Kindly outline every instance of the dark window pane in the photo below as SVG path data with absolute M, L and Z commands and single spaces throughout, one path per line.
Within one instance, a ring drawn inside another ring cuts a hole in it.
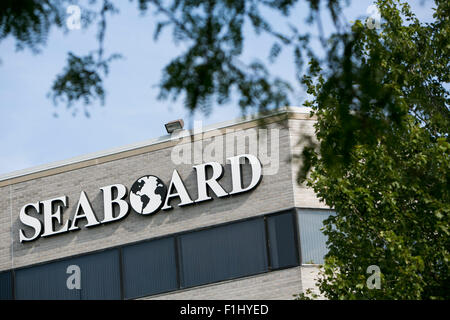
M 181 259 L 181 278 L 183 287 L 187 287 L 229 279 L 259 273 L 267 270 L 267 255 L 265 242 L 264 219 L 256 219 L 252 220 L 213 228 L 183 235 L 179 237 L 179 248 Z
M 92 255 L 85 256 L 74 260 L 75 264 L 79 263 L 79 265 L 82 271 L 82 300 L 103 299 L 120 299 L 120 282 L 119 263 L 118 250 L 115 249 Z
M 298 209 L 298 218 L 299 228 L 302 259 L 302 264 L 321 264 L 324 262 L 323 258 L 327 252 L 327 248 L 326 244 L 327 238 L 320 229 L 323 227 L 323 221 L 335 212 L 326 210 Z
M 16 295 L 17 299 L 115 299 L 120 299 L 120 287 L 118 250 L 109 250 L 102 252 L 65 260 L 49 263 L 16 271 Z M 67 274 L 67 268 L 72 265 L 79 266 L 81 274 L 81 289 L 68 289 L 67 285 L 67 281 L 74 273 Z
M 80 290 L 68 290 L 66 284 L 67 279 L 70 275 L 66 274 L 66 269 L 71 263 L 56 262 L 24 269 L 16 270 L 16 298 L 29 300 L 36 299 L 48 300 L 49 299 L 59 299 L 72 300 L 81 299 L 81 294 Z
M 5 272 L 1 272 L 0 275 L 0 300 L 11 300 L 12 298 L 12 283 L 11 274 L 10 270 Z
M 124 281 L 125 298 L 133 298 L 177 289 L 175 253 L 174 238 L 167 238 L 128 246 L 123 248 L 123 259 Z
M 298 265 L 297 250 L 296 246 L 294 221 L 292 212 L 282 214 L 268 217 L 267 220 L 269 237 L 270 249 L 271 264 L 274 269 Z

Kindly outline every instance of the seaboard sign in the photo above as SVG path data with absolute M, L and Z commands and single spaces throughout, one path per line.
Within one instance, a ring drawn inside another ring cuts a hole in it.
M 262 166 L 258 158 L 248 153 L 226 159 L 230 164 L 232 185 L 232 189 L 228 192 L 219 184 L 219 180 L 223 176 L 224 170 L 223 166 L 217 162 L 210 162 L 193 166 L 196 173 L 198 198 L 193 200 L 190 196 L 177 169 L 173 170 L 172 177 L 167 187 L 161 179 L 153 175 L 142 176 L 131 185 L 129 193 L 127 187 L 121 184 L 115 184 L 99 188 L 103 195 L 103 220 L 99 221 L 85 192 L 81 191 L 75 210 L 74 216 L 62 225 L 62 213 L 68 206 L 68 196 L 63 196 L 38 202 L 25 204 L 20 210 L 19 217 L 22 224 L 34 231 L 19 229 L 19 239 L 21 243 L 35 240 L 41 237 L 48 237 L 80 229 L 78 222 L 84 220 L 88 223 L 84 226 L 88 228 L 120 220 L 126 217 L 131 209 L 136 213 L 142 215 L 154 215 L 160 210 L 168 210 L 173 208 L 169 202 L 177 197 L 180 201 L 177 206 L 181 207 L 213 199 L 210 195 L 210 190 L 219 198 L 250 191 L 258 185 L 262 178 Z M 250 163 L 251 171 L 250 183 L 244 187 L 242 179 L 242 164 L 246 159 Z M 44 217 L 42 221 L 34 216 L 30 215 L 31 210 Z M 207 178 L 207 170 L 213 173 Z

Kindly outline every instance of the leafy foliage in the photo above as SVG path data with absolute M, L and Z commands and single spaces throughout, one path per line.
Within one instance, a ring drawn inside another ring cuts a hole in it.
M 164 68 L 162 77 L 160 98 L 166 98 L 170 96 L 176 98 L 180 95 L 184 95 L 186 107 L 192 111 L 199 109 L 206 113 L 210 112 L 214 97 L 216 103 L 223 104 L 229 101 L 233 88 L 237 90 L 240 108 L 256 107 L 262 111 L 274 106 L 276 107 L 288 104 L 288 94 L 291 89 L 290 85 L 281 79 L 276 78 L 272 79 L 263 63 L 256 61 L 247 66 L 237 58 L 242 53 L 244 42 L 243 29 L 246 18 L 249 18 L 256 31 L 264 30 L 268 32 L 273 32 L 272 28 L 269 23 L 262 18 L 258 10 L 258 1 L 208 1 L 174 1 L 170 7 L 164 7 L 163 1 L 140 1 L 142 8 L 149 2 L 157 7 L 157 13 L 165 13 L 167 20 L 159 22 L 155 35 L 156 38 L 163 29 L 168 26 L 173 26 L 173 36 L 176 41 L 184 41 L 189 44 L 189 48 L 180 56 L 176 58 Z M 270 6 L 280 5 L 279 9 L 286 15 L 295 1 L 285 1 L 277 3 L 266 2 Z M 278 38 L 283 39 L 283 35 L 275 34 Z
M 58 75 L 52 87 L 51 95 L 56 105 L 58 100 L 65 102 L 69 108 L 75 101 L 83 100 L 84 104 L 87 105 L 91 103 L 93 99 L 99 99 L 103 104 L 105 95 L 102 83 L 102 75 L 98 73 L 101 72 L 106 75 L 109 69 L 109 62 L 114 59 L 120 58 L 120 55 L 111 55 L 108 59 L 98 62 L 95 61 L 93 53 L 83 57 L 79 57 L 70 52 L 68 54 L 68 64 L 64 69 L 62 74 Z M 87 117 L 90 114 L 85 110 Z
M 68 52 L 67 64 L 62 73 L 56 77 L 48 96 L 53 98 L 55 104 L 59 101 L 65 101 L 69 109 L 75 102 L 80 101 L 84 102 L 86 116 L 90 115 L 86 107 L 98 98 L 103 104 L 105 97 L 105 90 L 103 86 L 103 79 L 108 73 L 110 62 L 120 57 L 117 53 L 110 55 L 107 59 L 103 58 L 103 44 L 106 28 L 106 15 L 116 13 L 117 10 L 109 0 L 103 0 L 98 13 L 89 7 L 83 7 L 81 21 L 84 27 L 88 27 L 93 21 L 98 20 L 98 32 L 97 37 L 99 48 L 84 56 L 78 56 L 72 52 Z M 0 41 L 11 35 L 16 41 L 16 47 L 20 50 L 28 48 L 34 53 L 39 53 L 46 43 L 49 31 L 53 26 L 68 32 L 64 23 L 66 16 L 65 8 L 73 2 L 66 0 L 47 0 L 43 1 L 31 0 L 6 0 L 0 2 Z M 88 4 L 92 7 L 96 6 L 97 0 L 91 0 Z
M 422 24 L 416 19 L 406 2 L 380 0 L 376 2 L 384 21 L 380 30 L 367 28 L 360 20 L 355 23 L 350 33 L 333 37 L 328 59 L 328 70 L 322 70 L 316 60 L 311 62 L 309 75 L 305 76 L 304 81 L 313 99 L 305 104 L 312 107 L 317 118 L 316 132 L 319 143 L 317 150 L 312 145 L 304 155 L 308 165 L 299 176 L 300 183 L 306 176 L 304 171 L 313 168 L 307 182 L 324 202 L 339 213 L 326 220 L 324 233 L 328 236 L 329 249 L 319 283 L 321 292 L 329 299 L 450 299 L 449 251 L 450 245 L 449 225 L 450 221 L 449 173 L 450 161 L 448 91 L 444 84 L 449 82 L 449 2 L 437 0 L 433 23 Z M 368 276 L 365 272 L 369 265 L 377 265 L 381 268 L 382 289 L 368 289 L 365 282 Z
M 64 15 L 61 5 L 63 1 L 55 1 L 23 0 L 19 1 L 15 0 L 4 0 L 0 2 L 0 41 L 10 35 L 16 39 L 16 48 L 21 49 L 28 47 L 35 52 L 39 52 L 39 46 L 45 44 L 49 30 L 51 26 L 61 27 Z
M 106 16 L 108 13 L 113 14 L 119 12 L 110 1 L 104 0 L 99 13 L 100 17 L 98 24 L 98 32 L 97 37 L 99 45 L 98 49 L 84 56 L 77 56 L 71 52 L 68 53 L 67 64 L 62 73 L 58 75 L 53 84 L 51 91 L 48 95 L 52 97 L 56 106 L 58 100 L 66 102 L 68 109 L 72 106 L 74 102 L 82 100 L 84 103 L 84 113 L 89 118 L 89 113 L 86 107 L 94 100 L 99 100 L 103 105 L 105 100 L 105 91 L 103 87 L 103 78 L 109 73 L 109 66 L 111 61 L 123 57 L 117 53 L 110 55 L 107 59 L 103 58 L 104 53 L 104 49 L 103 45 L 106 32 Z M 77 110 L 76 108 L 72 114 L 76 114 Z
M 164 16 L 165 20 L 159 22 L 156 29 L 155 39 L 165 27 L 172 26 L 174 40 L 187 43 L 189 48 L 165 67 L 160 85 L 161 91 L 159 97 L 163 99 L 170 97 L 177 98 L 183 95 L 187 109 L 193 111 L 199 109 L 208 115 L 214 102 L 220 105 L 228 102 L 234 92 L 238 98 L 238 103 L 243 111 L 253 109 L 263 113 L 267 110 L 289 105 L 289 96 L 292 92 L 292 86 L 282 79 L 271 76 L 263 62 L 257 60 L 247 65 L 239 59 L 244 47 L 244 37 L 243 32 L 245 23 L 249 22 L 257 33 L 265 33 L 274 37 L 275 42 L 269 53 L 269 62 L 273 62 L 282 50 L 282 46 L 290 46 L 293 50 L 299 71 L 303 62 L 301 53 L 309 39 L 307 35 L 300 34 L 293 26 L 290 34 L 283 34 L 274 28 L 262 13 L 263 9 L 274 10 L 287 17 L 299 0 L 249 0 L 245 1 L 211 0 L 206 1 L 194 0 L 173 0 L 170 5 L 164 5 L 168 1 L 150 0 L 139 0 L 139 9 L 147 11 L 149 3 L 156 8 L 156 13 Z M 340 9 L 336 0 L 327 0 L 328 7 L 335 19 Z M 320 0 L 307 0 L 312 11 L 318 11 Z
M 136 0 L 139 9 L 142 13 L 152 8 L 160 19 L 157 23 L 154 36 L 156 40 L 165 28 L 171 27 L 174 42 L 184 42 L 188 47 L 186 51 L 174 59 L 164 68 L 160 86 L 159 99 L 184 97 L 185 107 L 192 111 L 199 109 L 208 115 L 214 103 L 221 104 L 229 102 L 233 94 L 238 98 L 238 102 L 243 111 L 252 108 L 261 112 L 289 104 L 289 96 L 292 92 L 292 86 L 284 80 L 270 74 L 264 62 L 256 60 L 248 64 L 244 63 L 239 59 L 244 47 L 244 25 L 249 22 L 257 33 L 266 33 L 272 35 L 276 41 L 269 53 L 269 62 L 273 62 L 285 46 L 290 45 L 293 51 L 299 76 L 303 62 L 302 51 L 310 52 L 306 45 L 309 39 L 307 34 L 299 34 L 298 30 L 291 26 L 291 34 L 283 34 L 277 31 L 263 15 L 262 11 L 270 9 L 287 17 L 299 0 L 249 0 L 245 1 L 211 0 L 206 1 L 192 0 Z M 97 52 L 82 56 L 73 53 L 68 56 L 66 66 L 62 74 L 57 76 L 50 95 L 54 101 L 66 100 L 69 108 L 78 100 L 89 104 L 98 99 L 103 102 L 105 97 L 102 79 L 106 76 L 105 67 L 114 59 L 103 59 L 103 41 L 106 29 L 107 13 L 114 13 L 118 11 L 109 0 L 90 0 L 88 7 L 82 9 L 86 27 L 98 17 L 98 35 L 99 47 Z M 37 52 L 37 47 L 45 44 L 48 32 L 52 25 L 62 29 L 65 15 L 64 8 L 70 3 L 65 0 L 48 0 L 44 1 L 28 0 L 4 0 L 0 5 L 0 40 L 11 34 L 16 39 L 18 47 L 28 47 Z M 326 3 L 336 22 L 340 8 L 338 0 L 304 0 L 310 4 L 312 20 L 321 3 Z M 78 77 L 81 82 L 74 83 L 75 79 L 73 72 L 84 71 L 84 76 Z M 101 5 L 99 11 L 95 13 L 98 1 Z M 71 83 L 61 83 L 71 77 Z M 92 74 L 86 78 L 87 72 Z

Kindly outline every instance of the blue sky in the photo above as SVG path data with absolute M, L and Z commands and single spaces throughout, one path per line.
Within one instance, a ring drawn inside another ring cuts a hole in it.
M 61 104 L 57 108 L 46 96 L 56 75 L 64 68 L 68 50 L 80 55 L 97 48 L 95 23 L 86 30 L 74 30 L 67 33 L 52 29 L 46 45 L 40 54 L 34 54 L 27 50 L 16 52 L 14 39 L 10 37 L 0 42 L 0 111 L 0 175 L 14 171 L 154 138 L 165 134 L 164 123 L 179 118 L 188 119 L 188 112 L 184 109 L 182 99 L 175 102 L 156 100 L 159 90 L 156 86 L 160 80 L 162 68 L 183 50 L 183 46 L 174 44 L 169 30 L 165 31 L 157 42 L 152 41 L 156 19 L 150 11 L 144 16 L 140 16 L 135 3 L 120 1 L 117 5 L 121 13 L 109 17 L 105 44 L 106 54 L 120 52 L 125 58 L 114 62 L 104 84 L 107 91 L 105 106 L 96 103 L 89 107 L 90 117 L 85 117 L 82 111 L 75 116 Z M 253 58 L 266 59 L 273 41 L 269 38 L 258 36 L 249 28 L 246 32 L 246 47 L 242 59 L 250 62 Z M 194 115 L 194 119 L 201 119 L 205 125 L 240 117 L 240 110 L 234 103 L 224 106 L 215 106 L 211 115 L 207 117 L 199 112 Z M 272 72 L 295 83 L 291 52 L 283 52 L 271 67 Z M 366 9 L 374 1 L 354 0 L 345 11 L 345 16 L 349 21 L 367 16 Z M 306 5 L 300 4 L 289 19 L 299 27 L 315 30 L 315 26 L 307 27 L 304 21 L 307 14 Z M 410 2 L 421 21 L 431 19 L 431 1 L 426 2 L 422 7 L 419 0 Z M 272 14 L 269 19 L 273 25 L 282 29 L 286 27 L 284 19 Z M 324 31 L 330 31 L 331 25 L 328 16 L 323 14 Z M 305 96 L 301 92 L 294 99 L 293 104 L 300 105 Z

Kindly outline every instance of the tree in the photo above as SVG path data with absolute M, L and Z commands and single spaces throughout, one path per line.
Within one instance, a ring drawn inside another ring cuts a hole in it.
M 244 48 L 244 25 L 249 22 L 257 33 L 266 33 L 273 36 L 274 44 L 269 54 L 269 60 L 274 61 L 284 45 L 292 48 L 299 74 L 303 63 L 302 55 L 313 53 L 307 46 L 309 34 L 302 34 L 292 25 L 290 34 L 282 34 L 273 27 L 261 12 L 268 9 L 282 14 L 287 17 L 299 0 L 252 0 L 240 1 L 218 0 L 174 0 L 170 1 L 154 0 L 134 0 L 141 13 L 153 10 L 158 19 L 154 36 L 156 41 L 164 29 L 171 27 L 174 41 L 187 43 L 188 49 L 179 56 L 174 58 L 164 69 L 160 85 L 160 99 L 183 97 L 186 108 L 192 111 L 199 109 L 208 115 L 213 103 L 222 104 L 228 103 L 234 91 L 243 111 L 251 108 L 261 112 L 289 104 L 289 95 L 292 91 L 292 85 L 282 79 L 271 76 L 264 62 L 257 60 L 247 64 L 238 59 Z M 107 27 L 107 17 L 118 12 L 111 0 L 90 0 L 88 4 L 81 9 L 84 28 L 97 21 L 98 25 L 98 48 L 83 57 L 69 51 L 66 66 L 56 78 L 51 88 L 49 95 L 55 103 L 62 102 L 72 108 L 78 100 L 88 105 L 97 99 L 104 103 L 105 95 L 103 81 L 113 60 L 120 58 L 120 54 L 115 53 L 105 57 L 103 43 Z M 0 2 L 0 41 L 9 36 L 15 38 L 18 49 L 30 49 L 34 52 L 40 52 L 45 45 L 48 33 L 52 27 L 67 30 L 65 22 L 65 9 L 74 1 L 66 0 L 6 0 Z M 336 24 L 341 9 L 339 0 L 305 0 L 310 6 L 310 20 L 313 21 L 318 12 L 321 3 L 325 2 Z
M 153 8 L 160 19 L 157 24 L 155 38 L 167 27 L 172 27 L 174 40 L 186 42 L 188 49 L 165 66 L 160 85 L 160 98 L 183 98 L 188 109 L 210 112 L 212 104 L 226 104 L 234 91 L 244 112 L 251 107 L 262 112 L 288 104 L 293 84 L 272 76 L 263 62 L 256 61 L 247 65 L 239 60 L 244 44 L 243 27 L 248 20 L 255 30 L 273 36 L 274 43 L 269 55 L 269 62 L 276 58 L 283 48 L 292 50 L 297 75 L 312 98 L 304 104 L 311 107 L 317 119 L 316 130 L 317 144 L 312 143 L 303 150 L 298 182 L 307 182 L 325 203 L 337 211 L 326 221 L 325 228 L 329 247 L 319 285 L 322 294 L 331 299 L 374 298 L 449 299 L 449 263 L 449 146 L 448 135 L 450 112 L 448 106 L 450 11 L 450 2 L 443 0 L 435 0 L 434 19 L 433 23 L 420 23 L 404 0 L 378 0 L 376 4 L 383 19 L 379 29 L 358 20 L 350 27 L 341 19 L 342 0 L 306 0 L 310 8 L 310 22 L 316 22 L 321 31 L 320 8 L 325 4 L 337 30 L 327 38 L 320 31 L 320 38 L 327 56 L 320 60 L 310 46 L 311 36 L 291 26 L 289 34 L 281 33 L 263 17 L 262 8 L 279 12 L 287 17 L 299 0 L 251 0 L 241 1 L 219 0 L 175 0 L 168 2 L 157 0 L 137 0 L 138 8 L 142 13 Z M 52 97 L 70 105 L 80 100 L 87 104 L 96 99 L 105 99 L 102 81 L 117 53 L 104 58 L 103 42 L 108 14 L 117 12 L 110 1 L 102 0 L 99 13 L 91 7 L 83 9 L 85 26 L 98 20 L 99 48 L 83 58 L 69 52 L 67 66 L 52 85 Z M 40 49 L 51 26 L 64 28 L 63 19 L 66 0 L 5 0 L 0 3 L 0 40 L 10 35 L 16 39 L 18 48 Z M 371 265 L 377 265 L 381 272 L 381 289 L 368 290 L 366 269 Z M 302 66 L 307 60 L 310 68 L 305 72 Z
M 420 24 L 406 2 L 379 0 L 377 5 L 384 20 L 379 30 L 368 28 L 360 20 L 354 24 L 350 33 L 332 39 L 333 47 L 328 56 L 329 67 L 325 72 L 315 60 L 310 63 L 310 74 L 303 78 L 313 99 L 305 104 L 312 107 L 318 119 L 316 130 L 319 145 L 316 150 L 311 146 L 303 151 L 305 162 L 312 170 L 307 178 L 304 171 L 299 176 L 299 182 L 306 180 L 326 204 L 336 209 L 337 214 L 326 220 L 324 232 L 328 238 L 329 250 L 319 282 L 320 293 L 331 299 L 450 299 L 449 250 L 450 246 L 449 227 L 450 218 L 449 177 L 450 160 L 448 91 L 445 86 L 449 81 L 449 66 L 450 2 L 437 0 L 433 23 Z M 366 284 L 366 269 L 371 265 L 377 265 L 381 272 L 381 288 L 370 290 Z

